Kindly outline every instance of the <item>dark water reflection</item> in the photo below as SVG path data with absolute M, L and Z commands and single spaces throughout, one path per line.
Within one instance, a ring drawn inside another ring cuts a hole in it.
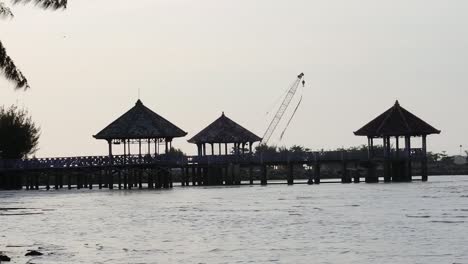
M 35 263 L 280 263 L 468 263 L 468 177 L 432 177 L 428 183 L 417 182 L 409 184 L 324 184 L 317 186 L 298 185 L 292 186 L 283 185 L 199 188 L 177 188 L 173 190 L 111 191 L 104 190 L 16 192 L 0 192 L 0 250 L 5 252 L 13 258 L 13 263 L 27 263 L 30 259 L 23 256 L 27 249 L 40 249 L 46 255 L 33 259 Z

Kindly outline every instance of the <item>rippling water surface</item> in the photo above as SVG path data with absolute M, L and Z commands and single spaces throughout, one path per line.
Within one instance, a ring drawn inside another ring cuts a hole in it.
M 0 192 L 0 250 L 12 257 L 12 263 L 103 263 L 349 263 L 468 263 L 468 176 L 453 177 L 432 177 L 428 183 L 360 184 L 283 185 L 197 188 L 190 187 L 167 190 L 134 190 L 130 191 L 86 190 L 34 191 Z M 28 249 L 38 249 L 46 255 L 32 259 L 23 256 Z

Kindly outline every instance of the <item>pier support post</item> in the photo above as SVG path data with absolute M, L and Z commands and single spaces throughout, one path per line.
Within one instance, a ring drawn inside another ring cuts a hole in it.
M 314 164 L 314 183 L 316 184 L 320 184 L 321 178 L 321 165 L 319 163 L 315 163 L 317 164 Z
M 192 181 L 192 186 L 196 186 L 197 182 L 196 170 L 195 166 L 192 165 L 191 171 Z
M 253 173 L 253 169 L 252 165 L 249 165 L 248 170 L 249 181 L 250 185 L 253 185 L 254 183 Z
M 71 182 L 71 171 L 68 175 L 67 179 L 68 183 L 68 190 L 71 190 L 72 189 Z
M 54 186 L 55 184 L 54 189 L 57 190 L 59 189 L 59 174 L 60 173 L 56 172 L 54 174 L 54 183 L 55 181 Z
M 190 184 L 190 171 L 189 167 L 185 167 L 185 186 L 189 186 Z
M 82 176 L 81 172 L 78 172 L 77 176 L 76 177 L 77 182 L 76 185 L 78 190 L 82 188 Z
M 31 172 L 29 172 L 27 177 L 28 177 L 27 183 L 29 187 L 28 188 L 29 190 L 33 190 L 34 189 L 33 184 L 33 176 Z
M 163 174 L 163 188 L 167 189 L 168 187 L 169 189 L 169 173 L 166 171 L 164 171 Z
M 91 171 L 87 174 L 88 180 L 88 186 L 89 190 L 92 190 L 93 188 L 93 183 L 94 175 Z
M 133 187 L 133 181 L 134 183 L 133 174 L 133 170 L 131 169 L 126 169 L 125 171 L 126 173 L 128 182 L 127 185 L 128 190 L 131 190 Z
M 129 176 L 128 175 L 128 171 L 123 169 L 119 170 L 119 173 L 123 173 L 123 187 L 125 190 L 128 189 L 129 185 L 129 181 L 128 180 Z
M 310 171 L 310 166 L 312 165 L 308 164 L 307 163 L 308 169 L 306 171 L 308 177 L 308 181 L 307 183 L 308 185 L 312 185 L 314 183 L 313 174 L 311 170 Z
M 267 185 L 267 180 L 268 176 L 267 167 L 266 165 L 262 165 L 261 168 L 261 185 Z
M 376 164 L 373 162 L 369 162 L 369 165 L 367 175 L 365 178 L 365 182 L 368 183 L 378 183 L 379 181 L 379 180 L 376 174 Z
M 50 190 L 50 172 L 46 171 L 45 174 L 46 186 L 46 190 Z
M 197 167 L 197 174 L 196 176 L 197 180 L 197 184 L 198 186 L 202 185 L 202 171 L 201 167 Z
M 63 174 L 61 173 L 58 174 L 59 178 L 59 183 L 60 189 L 63 189 L 64 184 L 63 181 Z
M 84 183 L 83 187 L 86 188 L 88 187 L 88 173 L 86 173 L 86 170 L 83 175 L 83 181 Z
M 349 183 L 353 182 L 351 180 L 351 176 L 350 178 L 349 172 L 347 168 L 347 164 L 346 162 L 342 162 L 342 177 L 341 182 L 344 183 Z
M 155 180 L 156 178 L 155 183 L 155 188 L 158 189 L 162 188 L 163 184 L 162 183 L 162 172 L 158 169 L 156 169 L 155 172 L 155 177 L 156 175 Z
M 141 189 L 143 188 L 143 184 L 142 186 L 143 181 L 142 176 L 143 176 L 142 174 L 142 170 L 140 169 L 138 169 L 138 188 Z
M 355 163 L 355 170 L 353 176 L 353 182 L 356 183 L 360 183 L 360 173 L 358 167 L 358 163 Z
M 98 180 L 98 188 L 101 189 L 102 189 L 103 175 L 104 171 L 102 169 L 99 171 Z
M 287 167 L 287 184 L 289 185 L 293 185 L 294 183 L 294 168 L 293 164 L 288 164 Z
M 221 166 L 221 185 L 227 185 L 227 167 L 223 166 L 222 168 Z
M 391 161 L 389 160 L 384 160 L 384 182 L 387 183 L 391 182 Z
M 185 186 L 187 176 L 186 169 L 183 167 L 181 167 L 181 186 Z
M 39 173 L 36 173 L 35 176 L 35 190 L 39 190 Z
M 88 179 L 88 188 L 91 189 L 93 188 L 94 178 L 95 178 L 94 176 L 94 172 L 90 170 L 89 172 Z
M 209 185 L 208 172 L 208 167 L 203 167 L 202 170 L 202 180 L 204 186 Z
M 114 186 L 112 185 L 114 185 L 113 178 L 113 172 L 111 168 L 109 171 L 109 181 L 108 185 L 109 183 L 108 187 L 111 191 L 112 190 Z
M 30 188 L 30 183 L 31 179 L 30 178 L 30 173 L 26 173 L 25 178 L 25 184 L 26 190 L 29 190 Z
M 121 170 L 119 170 L 117 174 L 118 180 L 118 189 L 121 190 L 122 188 L 122 179 Z
M 153 172 L 150 168 L 148 171 L 147 169 L 148 176 L 147 174 L 148 178 L 148 189 L 153 189 Z

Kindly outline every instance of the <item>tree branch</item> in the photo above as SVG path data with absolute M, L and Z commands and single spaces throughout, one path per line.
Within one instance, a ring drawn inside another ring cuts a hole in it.
M 3 73 L 7 79 L 15 83 L 16 87 L 14 88 L 18 89 L 22 89 L 26 90 L 30 87 L 27 80 L 20 70 L 18 69 L 11 58 L 7 55 L 6 50 L 3 45 L 1 41 L 0 42 L 0 73 Z
M 13 17 L 13 13 L 11 12 L 10 8 L 6 7 L 3 2 L 0 2 L 0 18 L 5 18 L 5 17 L 9 18 Z
M 27 3 L 34 2 L 36 6 L 38 6 L 44 9 L 52 9 L 54 10 L 63 8 L 64 10 L 67 6 L 67 0 L 12 0 L 14 4 L 23 3 Z

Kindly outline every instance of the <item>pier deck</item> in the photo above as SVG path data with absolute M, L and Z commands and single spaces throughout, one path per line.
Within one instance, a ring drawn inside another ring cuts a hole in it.
M 134 187 L 141 188 L 146 185 L 150 188 L 171 188 L 173 184 L 172 170 L 177 169 L 182 172 L 181 181 L 183 185 L 207 185 L 240 184 L 241 180 L 239 174 L 240 168 L 248 168 L 249 180 L 252 185 L 254 181 L 252 174 L 255 167 L 260 173 L 260 184 L 267 184 L 268 178 L 268 168 L 281 166 L 287 168 L 285 175 L 288 184 L 294 184 L 294 166 L 308 166 L 312 172 L 309 177 L 309 183 L 320 183 L 320 168 L 324 165 L 338 165 L 342 168 L 339 177 L 343 183 L 360 181 L 360 171 L 366 170 L 366 182 L 375 182 L 375 167 L 384 161 L 383 157 L 374 154 L 370 160 L 368 151 L 327 151 L 329 152 L 281 153 L 230 155 L 188 156 L 156 155 L 144 155 L 87 156 L 75 157 L 23 159 L 19 160 L 0 160 L 0 189 L 39 189 L 39 185 L 48 188 L 62 188 L 65 184 L 69 189 L 76 188 L 92 188 L 94 184 L 102 188 L 109 188 L 130 189 Z M 412 149 L 411 161 L 418 161 L 423 158 L 419 149 Z M 408 158 L 402 153 L 392 153 L 394 162 L 404 162 Z M 67 181 L 64 185 L 64 177 Z

